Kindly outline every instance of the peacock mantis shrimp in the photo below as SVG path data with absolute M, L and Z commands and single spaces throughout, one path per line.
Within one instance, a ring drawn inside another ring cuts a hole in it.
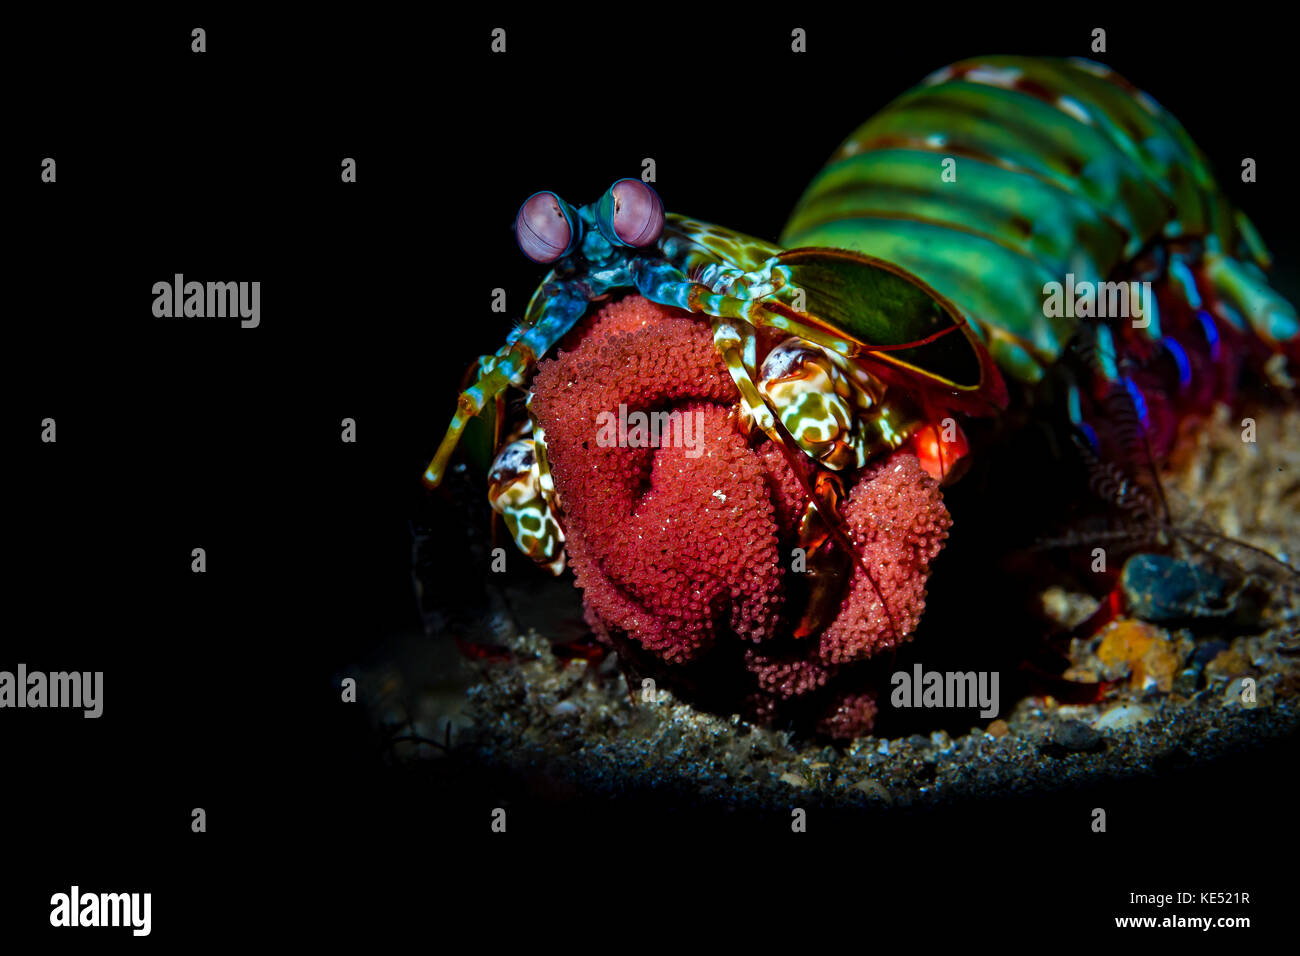
M 1168 422 L 1187 407 L 1228 388 L 1235 354 L 1251 350 L 1297 358 L 1298 326 L 1294 308 L 1267 285 L 1268 253 L 1252 225 L 1219 191 L 1204 157 L 1174 116 L 1105 67 L 1092 62 L 1003 56 L 969 60 L 941 69 L 856 129 L 806 190 L 777 244 L 665 211 L 653 187 L 636 179 L 617 180 L 597 201 L 575 208 L 550 191 L 527 198 L 514 221 L 518 246 L 531 261 L 550 267 L 519 324 L 496 354 L 482 357 L 423 480 L 431 488 L 441 483 L 462 433 L 473 419 L 496 420 L 509 387 L 528 388 L 534 368 L 599 301 L 630 291 L 707 320 L 715 348 L 740 395 L 735 412 L 741 432 L 771 441 L 788 457 L 806 456 L 816 464 L 802 541 L 814 547 L 829 535 L 852 552 L 834 511 L 843 491 L 835 477 L 906 446 L 940 482 L 954 477 L 970 449 L 957 417 L 996 415 L 1050 373 L 1064 377 L 1069 420 L 1095 453 L 1117 457 L 1132 437 L 1106 432 L 1105 413 L 1116 394 L 1129 404 L 1148 444 L 1167 445 Z M 523 551 L 556 574 L 564 568 L 564 535 L 542 429 L 534 421 L 530 436 L 512 436 L 492 464 L 489 498 Z M 1075 308 L 1048 307 L 1049 288 L 1098 288 L 1115 281 L 1149 283 L 1155 294 L 1133 312 L 1107 316 L 1085 295 Z M 761 355 L 761 336 L 785 337 Z

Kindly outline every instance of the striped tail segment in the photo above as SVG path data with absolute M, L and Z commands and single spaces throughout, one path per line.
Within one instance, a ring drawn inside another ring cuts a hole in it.
M 1267 284 L 1268 252 L 1246 216 L 1232 208 L 1215 183 L 1204 156 L 1172 114 L 1106 67 L 1089 61 L 1000 56 L 968 60 L 940 70 L 866 122 L 844 142 L 802 197 L 780 239 L 787 248 L 817 246 L 851 249 L 889 261 L 917 275 L 966 313 L 1003 373 L 1030 386 L 1068 352 L 1079 383 L 1070 400 L 1071 416 L 1086 433 L 1117 402 L 1127 402 L 1160 454 L 1181 415 L 1231 393 L 1241 361 L 1279 352 L 1300 363 L 1300 329 L 1294 307 Z M 1123 315 L 1097 316 L 1102 295 L 1115 307 L 1121 282 L 1151 282 L 1148 308 L 1129 303 Z M 1073 289 L 1098 289 L 1094 302 L 1047 303 L 1046 287 L 1068 283 Z

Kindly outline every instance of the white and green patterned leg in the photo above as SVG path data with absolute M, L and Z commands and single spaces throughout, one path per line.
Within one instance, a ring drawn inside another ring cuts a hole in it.
M 543 473 L 538 452 L 539 446 L 536 433 L 534 438 L 522 438 L 508 443 L 497 455 L 488 476 L 489 485 L 488 498 L 493 509 L 501 514 L 518 548 L 538 564 L 557 576 L 563 572 L 565 564 L 564 535 L 552 506 L 554 499 L 553 483 L 548 469 Z

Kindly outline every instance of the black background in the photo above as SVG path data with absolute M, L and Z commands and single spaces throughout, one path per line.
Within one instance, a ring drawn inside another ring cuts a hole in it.
M 867 116 L 942 64 L 985 52 L 1086 56 L 1093 26 L 1108 28 L 1108 62 L 1174 112 L 1213 161 L 1228 194 L 1249 212 L 1279 261 L 1278 287 L 1300 300 L 1290 165 L 1294 44 L 1279 23 L 1117 13 L 1051 17 L 859 8 L 843 13 L 676 10 L 656 4 L 582 16 L 306 15 L 280 22 L 197 13 L 143 19 L 52 18 L 10 24 L 4 184 L 8 254 L 4 354 L 8 621 L 0 632 L 0 668 L 104 670 L 105 716 L 11 709 L 0 715 L 1 935 L 48 930 L 49 895 L 69 888 L 152 891 L 155 940 L 240 939 L 263 919 L 287 937 L 329 938 L 418 926 L 433 944 L 460 923 L 490 937 L 501 921 L 547 899 L 538 935 L 603 912 L 627 931 L 651 932 L 645 915 L 696 913 L 734 934 L 778 921 L 807 931 L 848 919 L 865 946 L 873 920 L 916 935 L 940 925 L 994 941 L 1052 942 L 1112 926 L 1131 892 L 1241 888 L 1252 893 L 1253 943 L 1278 927 L 1294 887 L 1270 871 L 1295 853 L 1283 757 L 1275 751 L 1143 782 L 939 813 L 814 821 L 806 837 L 791 837 L 786 811 L 744 820 L 668 806 L 631 813 L 609 804 L 518 809 L 508 836 L 491 835 L 480 789 L 432 797 L 414 780 L 382 770 L 355 718 L 341 715 L 335 678 L 373 642 L 419 624 L 410 584 L 409 516 L 422 505 L 418 478 L 451 412 L 461 371 L 477 353 L 494 351 L 541 275 L 515 249 L 509 226 L 522 198 L 545 187 L 580 205 L 654 156 L 667 208 L 771 239 L 824 158 Z M 262 324 L 153 318 L 151 285 L 178 272 L 199 280 L 262 281 Z M 1235 173 L 1243 155 L 1258 159 L 1260 182 L 1243 186 Z M 77 931 L 80 945 L 127 937 L 124 930 Z M 776 906 L 721 905 L 728 893 L 769 897 Z M 809 30 L 809 54 L 789 53 L 790 27 Z M 1110 833 L 1088 832 L 1091 807 L 1108 808 Z M 495 286 L 507 288 L 510 319 L 488 310 Z M 492 56 L 489 31 L 506 27 L 510 52 Z M 43 156 L 58 160 L 58 184 L 38 181 Z M 341 418 L 358 420 L 358 444 L 339 442 Z M 339 182 L 342 157 L 357 159 L 358 184 Z M 191 548 L 207 548 L 208 573 L 190 573 Z M 58 420 L 58 444 L 39 442 L 42 418 Z M 209 833 L 190 833 L 190 810 L 207 810 Z M 190 53 L 192 27 L 207 29 L 208 53 Z

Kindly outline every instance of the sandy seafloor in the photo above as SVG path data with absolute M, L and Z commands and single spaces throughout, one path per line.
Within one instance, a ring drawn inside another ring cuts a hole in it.
M 573 587 L 567 578 L 501 590 L 489 624 L 498 642 L 513 649 L 514 661 L 471 661 L 439 634 L 411 634 L 393 639 L 358 681 L 378 746 L 392 763 L 434 770 L 438 764 L 456 764 L 456 779 L 479 771 L 545 782 L 550 795 L 612 796 L 651 792 L 669 801 L 743 808 L 789 805 L 915 807 L 1012 794 L 1029 794 L 1119 779 L 1147 778 L 1285 740 L 1300 728 L 1300 599 L 1295 588 L 1281 588 L 1255 628 L 1216 631 L 1212 621 L 1190 630 L 1121 619 L 1070 646 L 1071 678 L 1115 681 L 1105 701 L 1071 706 L 1041 695 L 1003 702 L 1002 719 L 975 722 L 959 737 L 941 731 L 893 739 L 867 736 L 842 746 L 746 723 L 739 716 L 702 713 L 661 688 L 656 703 L 632 699 L 614 654 L 597 663 L 557 659 L 551 649 L 556 631 L 574 632 L 573 618 L 548 620 L 546 589 Z M 1247 410 L 1257 421 L 1257 442 L 1245 445 L 1222 407 L 1214 427 L 1196 429 L 1162 476 L 1171 499 L 1196 510 L 1208 525 L 1297 564 L 1300 541 L 1300 410 Z M 1097 606 L 1095 598 L 1050 587 L 1041 594 L 1045 613 L 1071 625 Z M 1256 702 L 1242 701 L 1245 678 L 1256 681 Z

